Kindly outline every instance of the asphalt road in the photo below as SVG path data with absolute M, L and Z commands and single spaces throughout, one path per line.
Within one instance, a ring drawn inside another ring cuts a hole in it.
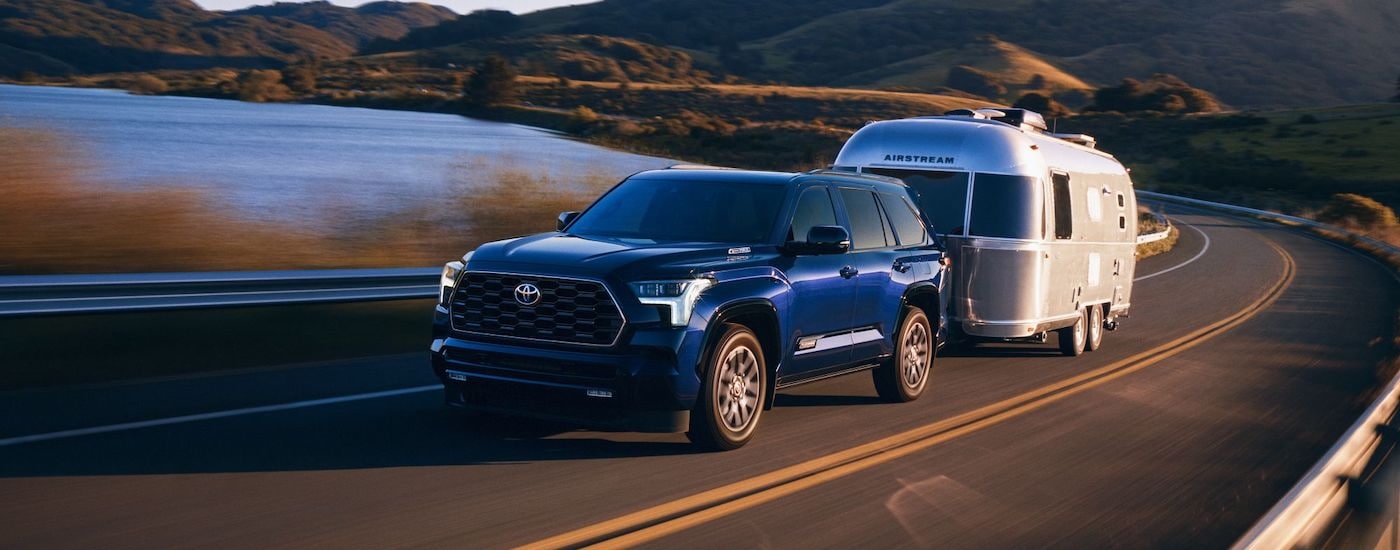
M 316 547 L 497 547 L 594 543 L 657 547 L 851 548 L 856 547 L 1227 547 L 1284 494 L 1356 418 L 1377 383 L 1375 364 L 1388 352 L 1399 292 L 1394 278 L 1371 260 L 1291 230 L 1195 212 L 1179 212 L 1182 240 L 1173 253 L 1139 262 L 1132 317 L 1106 336 L 1104 348 L 1075 359 L 1056 355 L 1053 344 L 986 346 L 939 356 L 928 395 L 910 404 L 878 403 L 868 376 L 859 374 L 784 391 L 750 446 L 729 453 L 694 453 L 681 434 L 599 433 L 525 421 L 473 421 L 443 408 L 424 354 L 213 376 L 51 391 L 0 394 L 0 548 Z M 111 431 L 64 432 L 113 425 Z

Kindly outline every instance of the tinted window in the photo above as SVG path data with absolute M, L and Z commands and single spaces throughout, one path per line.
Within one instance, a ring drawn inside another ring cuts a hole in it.
M 971 210 L 970 235 L 979 236 L 1030 239 L 1039 239 L 1042 235 L 1042 220 L 1038 179 L 1031 177 L 984 174 L 978 174 L 974 177 Z
M 859 249 L 880 248 L 893 244 L 886 241 L 886 229 L 882 221 L 880 210 L 873 192 L 859 189 L 841 188 L 840 193 L 851 223 L 852 249 Z
M 1073 234 L 1073 219 L 1070 193 L 1069 176 L 1065 174 L 1052 174 L 1052 184 L 1055 230 L 1056 239 L 1071 239 Z
M 903 196 L 881 192 L 879 197 L 889 221 L 894 228 L 899 245 L 912 245 L 921 244 L 925 241 L 926 235 L 924 224 L 908 199 Z
M 811 227 L 821 225 L 839 225 L 834 214 L 834 208 L 829 193 L 825 187 L 806 189 L 799 199 L 789 231 L 788 240 L 805 241 Z
M 784 186 L 761 183 L 632 179 L 625 181 L 601 198 L 570 226 L 569 231 L 578 235 L 670 241 L 761 243 L 769 239 L 786 191 Z
M 924 212 L 936 230 L 945 234 L 964 235 L 964 223 L 968 194 L 968 173 L 964 172 L 921 171 L 878 168 L 867 168 L 867 172 L 899 178 L 916 191 L 919 197 L 917 206 Z

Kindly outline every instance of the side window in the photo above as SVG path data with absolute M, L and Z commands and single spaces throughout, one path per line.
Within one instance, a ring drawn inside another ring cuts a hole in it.
M 1070 239 L 1073 235 L 1073 218 L 1071 204 L 1070 180 L 1068 174 L 1054 173 L 1052 177 L 1055 229 L 1056 239 Z
M 880 248 L 893 244 L 885 240 L 888 230 L 884 225 L 874 192 L 866 190 L 847 188 L 841 188 L 840 193 L 851 223 L 852 250 Z
M 805 241 L 811 227 L 821 225 L 838 225 L 834 212 L 834 208 L 829 193 L 825 187 L 816 187 L 805 190 L 799 198 L 790 228 L 787 241 Z
M 922 244 L 926 238 L 924 225 L 917 212 L 907 199 L 898 195 L 880 192 L 879 198 L 890 223 L 893 227 L 900 245 L 911 245 Z

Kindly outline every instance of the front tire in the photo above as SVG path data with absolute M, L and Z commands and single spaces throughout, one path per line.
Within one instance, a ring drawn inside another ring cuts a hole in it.
M 1059 342 L 1059 348 L 1062 354 L 1066 356 L 1079 356 L 1084 352 L 1086 341 L 1086 324 L 1087 310 L 1081 312 L 1074 325 L 1057 330 Z
M 741 325 L 727 325 L 710 355 L 703 377 L 702 386 L 687 434 L 691 441 L 703 448 L 718 450 L 738 449 L 752 439 L 762 413 L 767 381 L 766 365 L 759 340 L 751 330 Z
M 920 308 L 911 306 L 906 309 L 898 334 L 894 355 L 882 365 L 871 371 L 878 396 L 883 400 L 894 403 L 913 401 L 921 396 L 927 386 L 928 377 L 936 354 L 933 333 L 929 319 Z

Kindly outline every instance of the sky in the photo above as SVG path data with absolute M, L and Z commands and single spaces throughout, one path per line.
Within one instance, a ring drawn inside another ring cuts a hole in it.
M 519 14 L 565 5 L 590 3 L 590 0 L 424 0 L 429 3 L 447 7 L 461 14 L 465 14 L 476 10 L 489 8 L 496 9 L 504 9 Z M 244 8 L 253 5 L 270 5 L 278 0 L 193 0 L 207 10 L 231 10 Z M 373 0 L 330 0 L 333 4 L 350 7 L 355 7 Z M 307 1 L 305 0 L 290 0 L 294 1 Z

